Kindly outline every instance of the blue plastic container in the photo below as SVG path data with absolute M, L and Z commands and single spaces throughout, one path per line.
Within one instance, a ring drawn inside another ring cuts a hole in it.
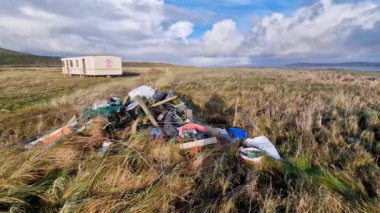
M 152 128 L 151 131 L 151 133 L 152 137 L 156 139 L 157 138 L 161 136 L 162 134 L 161 130 L 160 130 L 156 128 Z
M 231 133 L 233 138 L 236 138 L 242 140 L 246 139 L 248 136 L 248 132 L 245 130 L 241 128 L 240 128 L 232 127 L 234 128 L 230 128 L 229 127 L 228 132 Z

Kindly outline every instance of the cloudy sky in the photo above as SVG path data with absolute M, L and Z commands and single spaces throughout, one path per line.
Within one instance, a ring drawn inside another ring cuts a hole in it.
M 0 47 L 37 54 L 65 56 L 91 54 L 104 54 L 105 49 L 108 54 L 119 55 L 128 61 L 160 61 L 181 64 L 205 66 L 216 65 L 224 66 L 247 65 L 276 65 L 300 62 L 380 61 L 380 0 L 281 0 L 275 1 L 259 0 L 93 0 L 4 0 L 0 2 Z

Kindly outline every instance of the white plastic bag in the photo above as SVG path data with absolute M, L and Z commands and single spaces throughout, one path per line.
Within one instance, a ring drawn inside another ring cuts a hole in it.
M 107 100 L 95 100 L 95 101 L 92 106 L 92 109 L 96 110 L 96 109 L 101 107 L 105 107 L 109 106 Z
M 246 146 L 256 148 L 262 151 L 268 156 L 273 158 L 277 160 L 281 160 L 281 158 L 278 152 L 275 147 L 271 142 L 269 139 L 264 136 L 260 136 L 256 137 L 251 139 L 251 138 L 246 139 L 245 142 Z
M 136 97 L 137 96 L 144 97 L 148 99 L 152 98 L 155 93 L 155 89 L 152 88 L 148 86 L 144 85 L 139 87 L 138 87 L 130 91 L 128 94 L 131 98 L 132 99 Z

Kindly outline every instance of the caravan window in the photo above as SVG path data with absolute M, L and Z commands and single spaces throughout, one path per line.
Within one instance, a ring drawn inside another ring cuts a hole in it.
M 73 67 L 73 62 L 74 61 L 70 60 L 70 67 Z

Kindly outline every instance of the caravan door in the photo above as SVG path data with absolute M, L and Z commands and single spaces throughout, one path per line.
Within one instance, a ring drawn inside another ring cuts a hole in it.
M 85 60 L 83 57 L 82 62 L 83 75 L 86 75 L 86 67 Z
M 72 74 L 70 72 L 69 61 L 68 60 L 64 61 L 66 62 L 66 73 L 68 74 Z

